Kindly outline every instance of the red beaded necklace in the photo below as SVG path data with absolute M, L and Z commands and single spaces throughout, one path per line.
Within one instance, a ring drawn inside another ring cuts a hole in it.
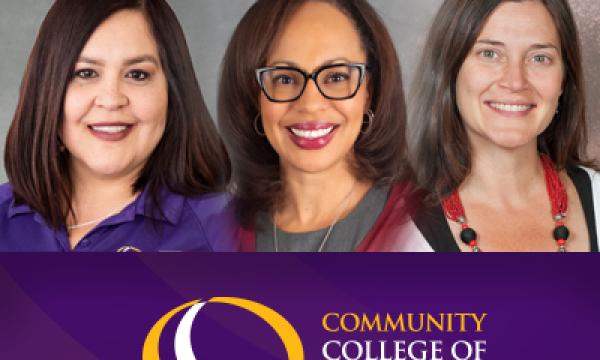
M 568 201 L 567 193 L 560 179 L 552 161 L 547 155 L 543 154 L 539 157 L 541 158 L 548 195 L 552 206 L 552 215 L 556 225 L 553 234 L 554 239 L 556 240 L 559 252 L 566 252 L 566 244 L 569 234 L 569 230 L 564 224 L 563 220 L 566 216 Z M 461 241 L 470 246 L 473 252 L 480 252 L 481 250 L 478 245 L 476 232 L 467 224 L 465 212 L 457 189 L 453 193 L 442 201 L 442 206 L 448 219 L 459 223 L 462 229 L 460 235 Z

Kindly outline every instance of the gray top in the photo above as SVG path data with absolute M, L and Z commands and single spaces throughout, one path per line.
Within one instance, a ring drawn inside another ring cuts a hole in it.
M 331 252 L 347 252 L 354 251 L 371 229 L 386 204 L 389 192 L 389 187 L 373 187 L 367 192 L 363 198 L 349 214 L 335 224 L 322 251 Z M 317 230 L 308 232 L 294 233 L 287 232 L 277 228 L 277 234 L 278 250 L 284 252 L 313 252 L 318 250 L 330 226 Z M 263 213 L 258 216 L 256 238 L 256 251 L 261 252 L 271 252 L 275 250 L 274 243 L 273 225 L 271 217 Z

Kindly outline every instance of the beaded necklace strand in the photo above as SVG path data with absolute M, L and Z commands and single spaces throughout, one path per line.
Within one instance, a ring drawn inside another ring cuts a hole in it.
M 558 252 L 567 252 L 566 243 L 569 236 L 569 230 L 564 224 L 564 219 L 567 213 L 568 201 L 567 193 L 563 184 L 560 179 L 558 174 L 552 161 L 547 155 L 543 154 L 540 157 L 544 173 L 546 188 L 552 207 L 552 214 L 555 225 L 553 236 L 557 244 Z M 468 225 L 463 205 L 457 189 L 453 193 L 442 201 L 442 206 L 447 218 L 460 224 L 461 228 L 460 237 L 461 241 L 470 247 L 473 252 L 481 252 L 477 239 L 477 234 L 474 229 Z

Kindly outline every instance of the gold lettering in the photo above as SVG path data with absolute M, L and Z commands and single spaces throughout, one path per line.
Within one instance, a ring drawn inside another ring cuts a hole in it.
M 458 316 L 460 319 L 460 323 L 459 332 L 466 332 L 466 321 L 465 319 L 467 315 L 471 315 L 470 314 L 464 313 L 456 313 L 455 316 Z
M 331 316 L 337 318 L 339 324 L 339 313 L 328 313 L 323 317 L 322 321 L 322 325 L 325 330 L 329 332 L 339 332 L 339 325 L 336 329 L 329 327 L 328 322 L 328 318 Z
M 427 314 L 427 332 L 431 332 L 432 323 L 440 332 L 444 332 L 444 314 L 439 314 L 439 323 L 437 320 L 432 314 Z
M 419 323 L 420 321 L 419 327 L 415 327 L 414 324 L 414 315 L 416 314 L 409 313 L 408 316 L 408 326 L 411 332 L 419 332 L 423 330 L 424 324 L 424 314 L 422 313 L 418 314 L 419 318 Z
M 390 327 L 392 331 L 396 331 L 399 327 L 401 332 L 406 332 L 405 324 L 404 323 L 402 314 L 399 314 L 395 322 L 393 320 L 390 314 L 388 312 L 386 315 L 385 325 L 384 326 L 385 332 L 389 332 Z
M 355 332 L 359 327 L 360 325 L 359 316 L 353 313 L 346 313 L 342 315 L 341 320 L 341 325 L 342 329 L 346 332 Z M 349 315 L 354 321 L 354 326 L 353 328 L 349 328 L 346 323 L 346 319 L 348 318 Z
M 481 326 L 484 319 L 487 315 L 487 313 L 482 313 L 480 318 L 479 319 L 476 313 L 472 314 L 472 315 L 476 323 L 476 332 L 482 332 Z
M 366 332 L 365 327 L 369 329 L 367 330 L 372 332 L 376 325 L 377 331 L 378 332 L 382 332 L 381 325 L 380 316 L 377 312 L 374 317 L 373 322 L 370 322 L 368 315 L 363 313 L 363 316 L 361 326 L 361 332 Z
M 453 315 L 452 313 L 448 313 L 446 314 L 447 318 L 447 332 L 453 332 L 453 328 L 452 323 Z

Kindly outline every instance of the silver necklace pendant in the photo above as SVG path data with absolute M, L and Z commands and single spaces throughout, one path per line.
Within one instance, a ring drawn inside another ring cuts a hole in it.
M 342 213 L 342 209 L 346 208 L 347 203 L 353 192 L 356 187 L 357 181 L 355 180 L 350 190 L 342 200 L 336 209 L 336 215 L 333 221 L 330 225 L 318 248 L 315 252 L 323 252 L 326 244 L 331 234 L 334 227 L 338 221 Z M 275 215 L 272 216 L 273 230 L 273 240 L 274 252 L 279 252 L 278 240 L 277 235 L 277 228 L 275 219 Z
M 336 223 L 337 222 L 333 222 L 329 227 L 325 235 L 321 241 L 319 246 L 316 250 L 316 252 L 323 252 L 323 250 L 325 246 Z M 274 252 L 279 252 L 278 246 L 277 229 L 277 228 L 274 221 L 273 224 L 273 238 Z

